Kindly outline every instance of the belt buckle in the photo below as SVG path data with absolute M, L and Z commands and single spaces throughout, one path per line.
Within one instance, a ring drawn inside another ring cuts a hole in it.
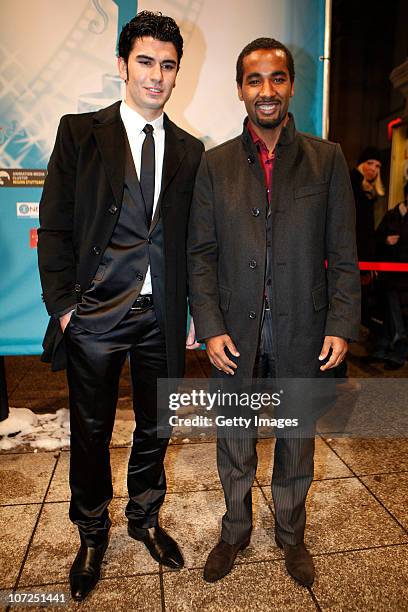
M 135 300 L 134 304 L 131 308 L 132 311 L 141 311 L 151 307 L 152 305 L 152 296 L 150 295 L 146 295 L 144 296 L 140 296 Z

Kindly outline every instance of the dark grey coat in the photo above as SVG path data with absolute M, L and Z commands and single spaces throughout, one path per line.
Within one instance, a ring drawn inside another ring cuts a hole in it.
M 263 173 L 254 144 L 245 127 L 243 134 L 205 153 L 198 171 L 190 218 L 188 248 L 190 301 L 198 338 L 203 339 L 226 333 L 230 334 L 240 353 L 238 373 L 243 377 L 251 377 L 259 338 L 265 282 L 266 248 L 270 249 L 272 276 L 272 307 L 277 364 L 277 375 L 281 377 L 301 377 L 318 375 L 320 364 L 318 358 L 325 334 L 351 339 L 357 337 L 360 314 L 360 285 L 355 242 L 355 209 L 348 171 L 340 146 L 296 131 L 292 115 L 287 125 L 282 131 L 276 150 L 276 157 L 272 180 L 271 218 L 272 226 L 271 246 L 267 247 L 266 217 L 267 203 Z

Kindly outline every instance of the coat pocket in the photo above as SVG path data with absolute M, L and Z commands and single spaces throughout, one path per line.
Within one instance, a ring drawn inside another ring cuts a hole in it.
M 218 287 L 219 293 L 219 303 L 220 309 L 224 311 L 228 311 L 230 302 L 231 295 L 231 291 L 228 289 L 221 286 Z
M 299 188 L 295 190 L 294 195 L 295 199 L 314 196 L 322 194 L 327 193 L 328 189 L 328 183 L 321 183 L 319 184 L 307 185 Z
M 316 312 L 328 307 L 329 303 L 326 283 L 323 283 L 312 290 L 312 296 L 314 308 Z

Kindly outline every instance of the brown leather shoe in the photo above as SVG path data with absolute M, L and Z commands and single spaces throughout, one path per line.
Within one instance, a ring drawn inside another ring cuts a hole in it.
M 275 540 L 278 547 L 284 551 L 286 569 L 291 576 L 302 586 L 310 586 L 313 584 L 315 576 L 315 571 L 312 557 L 303 542 L 296 545 L 290 545 L 282 543 L 276 535 Z
M 212 583 L 226 576 L 232 568 L 237 555 L 239 551 L 244 549 L 249 545 L 250 537 L 249 537 L 242 542 L 234 545 L 231 545 L 221 540 L 212 550 L 209 555 L 205 564 L 203 577 L 205 581 Z

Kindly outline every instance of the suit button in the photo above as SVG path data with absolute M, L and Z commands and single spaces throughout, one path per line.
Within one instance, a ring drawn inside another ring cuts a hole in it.
M 259 208 L 254 207 L 251 212 L 254 217 L 258 217 L 260 213 L 260 212 Z
M 75 292 L 80 293 L 81 291 L 81 286 L 79 284 L 75 284 L 74 288 Z
M 113 204 L 113 206 L 112 204 L 108 210 L 109 213 L 113 215 L 118 211 L 118 207 L 117 206 Z
M 250 260 L 249 265 L 249 266 L 251 269 L 255 269 L 257 267 L 257 263 L 256 260 Z
M 149 237 L 147 240 L 147 242 L 149 245 L 152 244 L 152 239 Z
M 99 255 L 101 251 L 100 247 L 96 246 L 95 245 L 92 249 L 92 253 L 95 255 Z
M 249 313 L 249 317 L 250 319 L 254 319 L 256 318 L 256 314 L 255 311 L 250 311 Z
M 137 274 L 136 272 L 136 279 L 137 281 L 141 281 L 143 280 L 143 276 L 142 274 L 138 272 Z

